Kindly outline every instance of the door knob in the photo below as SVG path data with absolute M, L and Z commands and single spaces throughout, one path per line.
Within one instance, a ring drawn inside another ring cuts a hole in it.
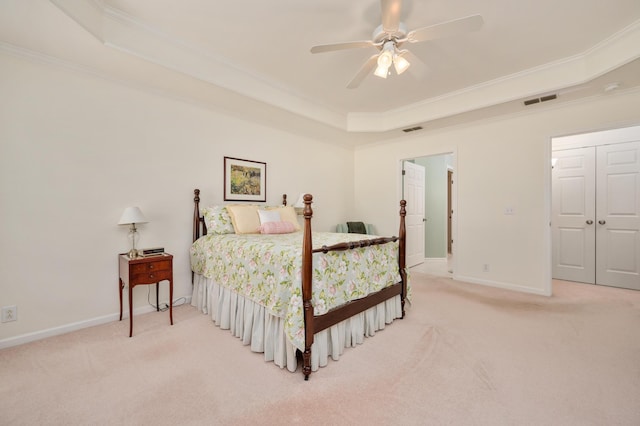
M 606 221 L 604 220 L 600 220 L 597 222 L 601 225 L 607 224 L 606 223 Z
M 593 224 L 593 220 L 588 220 L 587 219 L 586 224 L 591 225 Z

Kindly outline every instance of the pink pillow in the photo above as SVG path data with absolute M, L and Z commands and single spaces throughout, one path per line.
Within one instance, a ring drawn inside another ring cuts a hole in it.
M 276 222 L 266 222 L 261 225 L 259 229 L 262 234 L 281 234 L 294 232 L 296 230 L 294 226 L 291 222 L 285 221 L 278 221 Z

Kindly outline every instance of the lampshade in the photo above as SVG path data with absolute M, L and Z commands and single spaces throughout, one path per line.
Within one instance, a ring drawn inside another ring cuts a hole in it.
M 401 74 L 409 68 L 410 64 L 404 57 L 400 56 L 400 54 L 395 54 L 393 58 L 393 64 L 397 74 L 399 75 Z
M 119 225 L 132 224 L 143 223 L 147 223 L 147 220 L 137 205 L 136 207 L 127 207 L 124 211 L 118 223 Z
M 305 192 L 301 193 L 296 202 L 293 206 L 295 210 L 298 215 L 302 215 L 304 211 L 305 206 L 304 201 L 304 196 L 308 193 Z
M 383 47 L 382 51 L 379 55 L 377 61 L 377 67 L 374 73 L 377 77 L 386 78 L 387 76 L 389 67 L 393 64 L 393 52 L 395 48 L 392 42 L 386 42 Z
M 381 78 L 387 78 L 388 71 L 388 67 L 386 67 L 378 65 L 375 71 L 374 70 L 374 75 L 375 75 Z
M 392 63 L 392 60 L 393 56 L 392 52 L 388 50 L 384 50 L 379 56 L 377 60 L 377 64 L 382 67 L 389 68 Z
M 294 208 L 304 208 L 305 204 L 304 203 L 304 195 L 307 193 L 301 193 L 299 197 L 294 205 Z

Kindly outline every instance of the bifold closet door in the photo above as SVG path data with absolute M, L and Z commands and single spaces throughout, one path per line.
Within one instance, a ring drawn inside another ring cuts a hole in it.
M 596 209 L 597 213 L 596 230 L 596 284 L 640 290 L 640 142 L 630 142 L 596 147 L 597 159 Z
M 595 225 L 596 221 L 595 206 L 595 151 L 592 147 L 553 152 L 553 157 L 557 159 L 552 172 L 552 224 L 553 257 L 552 278 L 595 284 Z
M 553 278 L 573 281 L 640 290 L 640 142 L 623 143 L 557 151 L 552 154 L 557 160 L 553 170 L 552 187 L 552 200 Z

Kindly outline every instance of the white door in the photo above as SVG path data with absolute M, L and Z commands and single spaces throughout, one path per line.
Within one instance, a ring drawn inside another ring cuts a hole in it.
M 553 169 L 552 194 L 553 278 L 640 290 L 640 142 L 623 143 L 558 151 L 552 154 L 557 161 Z
M 424 205 L 425 183 L 425 167 L 406 161 L 403 164 L 403 193 L 406 203 L 407 201 L 405 222 L 406 226 L 406 266 L 411 267 L 424 262 L 425 233 L 424 228 Z
M 595 284 L 595 224 L 596 220 L 595 209 L 595 152 L 593 147 L 562 151 L 554 151 L 553 156 L 557 159 L 552 171 L 552 202 L 553 278 Z
M 640 142 L 624 143 L 597 147 L 597 212 L 596 235 L 596 283 L 599 284 L 640 290 Z

